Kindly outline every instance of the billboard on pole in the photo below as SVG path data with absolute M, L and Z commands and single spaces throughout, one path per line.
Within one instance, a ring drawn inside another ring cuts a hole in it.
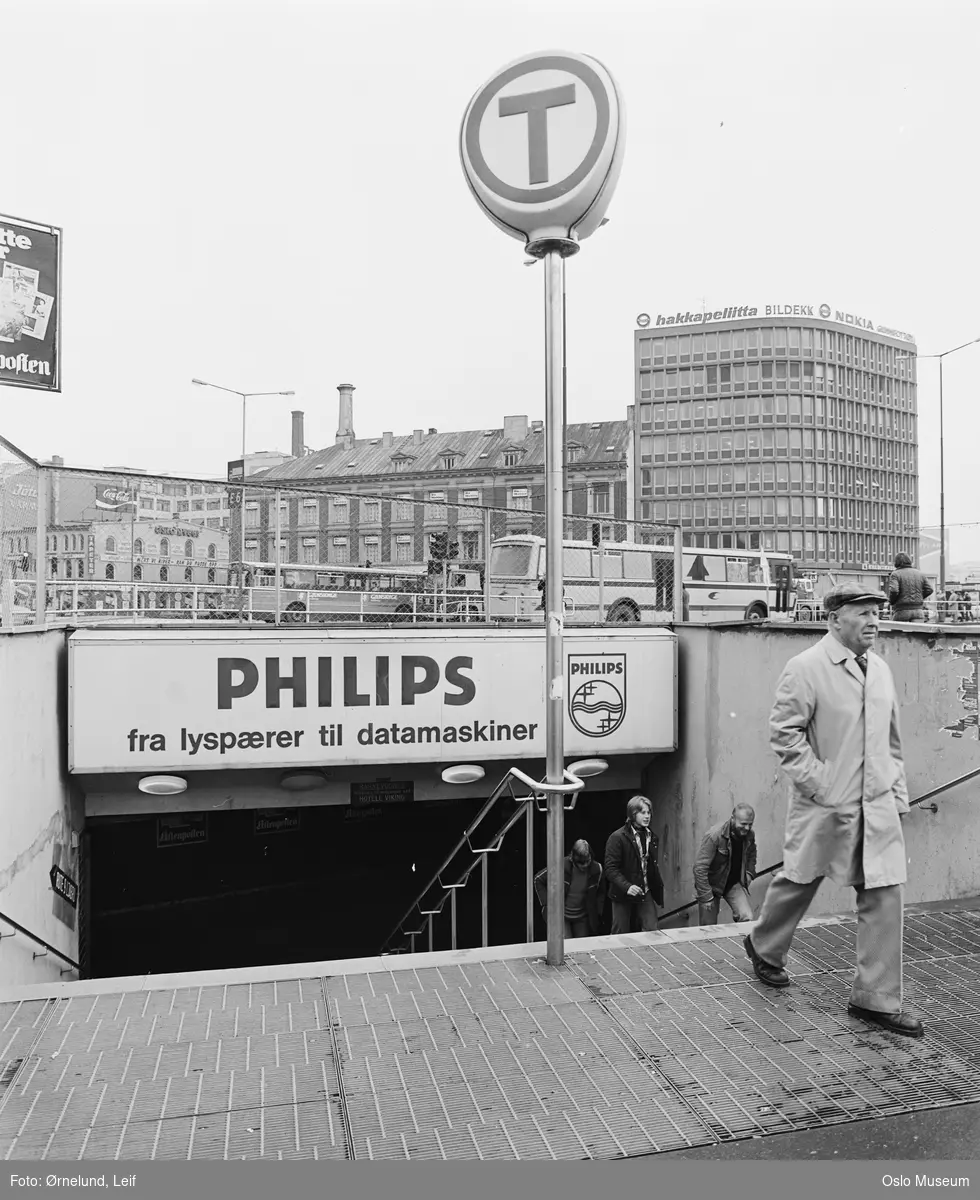
M 0 214 L 0 383 L 46 391 L 60 391 L 60 329 L 61 229 Z

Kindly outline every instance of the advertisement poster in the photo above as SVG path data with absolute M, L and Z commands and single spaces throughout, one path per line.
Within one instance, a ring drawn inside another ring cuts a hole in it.
M 0 383 L 48 391 L 60 391 L 60 319 L 61 229 L 0 215 Z
M 71 771 L 217 770 L 230 768 L 371 765 L 387 777 L 390 764 L 544 758 L 546 751 L 546 692 L 543 638 L 539 632 L 506 629 L 489 633 L 368 632 L 354 637 L 244 637 L 231 630 L 190 637 L 177 631 L 77 631 L 69 640 L 69 763 Z M 567 632 L 565 639 L 565 751 L 576 757 L 670 751 L 676 746 L 676 638 L 660 629 Z M 409 799 L 404 783 L 378 777 L 351 785 L 352 806 L 368 808 Z

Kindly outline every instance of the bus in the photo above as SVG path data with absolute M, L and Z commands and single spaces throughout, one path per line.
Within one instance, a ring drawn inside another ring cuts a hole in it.
M 246 606 L 244 615 L 268 621 L 275 620 L 277 610 L 283 623 L 316 623 L 349 621 L 374 622 L 414 620 L 422 616 L 426 607 L 424 597 L 428 572 L 426 567 L 409 564 L 393 564 L 366 567 L 342 564 L 305 565 L 286 563 L 279 564 L 280 584 L 277 609 L 276 563 L 245 563 Z
M 564 612 L 566 622 L 641 623 L 703 622 L 730 620 L 792 620 L 796 601 L 792 556 L 786 553 L 614 542 L 595 544 L 582 541 L 566 541 L 563 548 Z M 492 620 L 543 620 L 543 582 L 545 570 L 545 539 L 536 535 L 511 535 L 494 540 L 490 556 L 490 611 Z
M 682 551 L 682 580 L 685 619 L 693 622 L 757 620 L 794 621 L 797 598 L 793 556 L 787 552 L 735 549 L 715 549 L 685 546 Z
M 665 624 L 681 618 L 679 606 L 675 604 L 676 549 L 673 545 L 643 545 L 623 542 L 599 543 L 568 540 L 563 543 L 564 613 L 566 622 L 656 623 Z M 493 541 L 489 558 L 491 620 L 520 621 L 542 620 L 544 612 L 545 539 L 535 534 L 512 534 Z

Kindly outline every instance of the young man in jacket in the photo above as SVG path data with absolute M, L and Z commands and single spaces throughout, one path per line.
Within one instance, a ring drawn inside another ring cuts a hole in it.
M 721 897 L 725 900 L 732 912 L 735 923 L 754 919 L 748 891 L 756 872 L 757 850 L 753 829 L 754 811 L 748 804 L 737 804 L 730 818 L 708 830 L 703 839 L 694 864 L 694 880 L 699 906 L 699 924 L 712 925 L 717 923 Z
M 908 622 L 924 621 L 925 617 L 924 601 L 934 593 L 924 573 L 914 568 L 910 557 L 904 553 L 898 553 L 894 560 L 895 569 L 889 578 L 888 585 L 889 598 L 892 608 L 892 618 L 897 621 Z
M 657 861 L 658 839 L 649 829 L 652 812 L 650 802 L 645 796 L 638 795 L 631 798 L 627 806 L 626 824 L 609 836 L 605 851 L 606 882 L 611 905 L 611 934 L 634 932 L 634 925 L 644 932 L 657 930 L 657 904 L 663 906 L 664 888 Z
M 872 651 L 884 597 L 850 581 L 835 588 L 823 598 L 830 631 L 822 640 L 789 661 L 779 679 L 770 720 L 770 742 L 790 782 L 782 869 L 773 876 L 756 925 L 743 944 L 759 980 L 770 987 L 786 987 L 790 981 L 784 968 L 794 932 L 825 877 L 854 888 L 857 894 L 856 966 L 848 1007 L 850 1014 L 900 1035 L 922 1037 L 922 1021 L 902 1009 L 903 888 L 907 875 L 901 819 L 909 810 L 896 692 L 888 665 Z
M 605 890 L 602 866 L 594 861 L 589 843 L 580 839 L 573 844 L 570 854 L 563 859 L 564 877 L 564 934 L 565 938 L 576 937 L 597 936 L 600 932 L 600 917 L 604 906 Z M 533 881 L 535 892 L 545 917 L 547 913 L 547 867 L 536 874 Z

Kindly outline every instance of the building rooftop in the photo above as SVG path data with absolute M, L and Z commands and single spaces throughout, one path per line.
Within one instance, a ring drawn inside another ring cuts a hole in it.
M 525 438 L 516 437 L 514 427 L 449 432 L 423 431 L 406 435 L 356 439 L 351 446 L 337 444 L 301 458 L 296 458 L 254 476 L 263 479 L 309 479 L 426 473 L 446 470 L 479 472 L 504 469 L 506 451 L 521 451 L 521 457 L 513 471 L 541 471 L 544 464 L 544 432 L 535 423 L 529 427 Z M 571 424 L 567 428 L 568 445 L 580 447 L 578 464 L 621 463 L 627 457 L 629 434 L 627 420 Z M 454 458 L 449 469 L 444 462 L 448 455 Z M 407 464 L 399 469 L 398 461 Z

